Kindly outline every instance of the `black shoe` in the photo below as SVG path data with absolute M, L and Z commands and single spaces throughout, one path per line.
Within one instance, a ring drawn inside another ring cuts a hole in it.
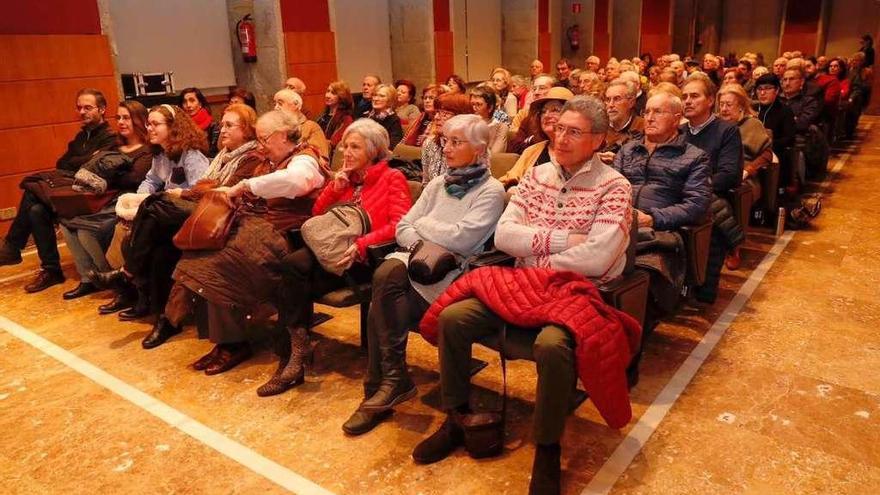
M 181 332 L 181 328 L 175 327 L 163 316 L 160 316 L 154 326 L 151 332 L 142 340 L 142 347 L 145 349 L 151 349 L 160 346 L 171 337 Z
M 352 415 L 342 426 L 343 431 L 347 434 L 353 436 L 361 435 L 370 431 L 383 421 L 388 418 L 394 413 L 392 409 L 376 413 L 364 412 L 358 408 Z
M 59 271 L 54 271 L 40 270 L 35 279 L 31 283 L 27 284 L 24 288 L 27 293 L 35 293 L 46 289 L 51 286 L 63 283 L 65 280 L 64 274 Z
M 130 278 L 121 268 L 105 272 L 100 272 L 93 270 L 88 273 L 88 277 L 96 286 L 106 289 L 124 289 L 130 287 Z
M 69 291 L 64 292 L 62 296 L 64 300 L 70 300 L 85 296 L 97 292 L 101 290 L 93 284 L 89 282 L 80 282 L 77 287 Z
M 537 444 L 529 489 L 529 495 L 558 495 L 561 491 L 561 468 L 560 459 L 561 449 L 559 444 L 545 445 Z
M 98 308 L 98 313 L 102 315 L 115 313 L 132 307 L 135 302 L 134 298 L 132 297 L 126 292 L 118 292 L 112 301 L 106 304 L 100 305 Z
M 0 266 L 20 264 L 22 261 L 20 250 L 13 248 L 9 243 L 4 241 L 0 249 Z
M 417 464 L 430 464 L 441 460 L 447 457 L 457 448 L 464 444 L 464 433 L 458 421 L 456 412 L 450 411 L 441 427 L 433 434 L 418 444 L 411 455 Z
M 138 294 L 136 303 L 130 309 L 120 312 L 118 316 L 120 321 L 127 321 L 136 320 L 148 316 L 150 313 L 149 297 L 142 291 L 138 288 Z
M 362 403 L 359 409 L 365 412 L 370 412 L 375 413 L 389 410 L 396 405 L 412 398 L 416 396 L 418 392 L 414 383 L 407 376 L 406 378 L 394 380 L 384 379 L 376 393 Z

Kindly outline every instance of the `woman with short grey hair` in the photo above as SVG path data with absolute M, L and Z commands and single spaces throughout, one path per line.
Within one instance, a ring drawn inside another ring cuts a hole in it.
M 448 165 L 446 173 L 431 180 L 413 207 L 397 224 L 396 239 L 400 246 L 408 248 L 420 243 L 431 242 L 452 253 L 464 266 L 467 259 L 480 252 L 491 234 L 503 210 L 505 194 L 500 182 L 492 178 L 487 165 L 489 155 L 487 148 L 490 137 L 489 127 L 479 116 L 468 114 L 451 117 L 443 126 L 442 148 Z M 463 266 L 449 272 L 438 282 L 428 285 L 412 281 L 408 271 L 409 253 L 394 253 L 374 272 L 372 286 L 372 300 L 367 327 L 369 360 L 364 386 L 365 399 L 342 428 L 347 433 L 355 436 L 369 431 L 390 415 L 393 406 L 416 396 L 417 389 L 407 373 L 406 346 L 409 329 L 415 327 L 429 306 L 452 282 L 462 271 Z
M 281 358 L 278 369 L 270 380 L 258 389 L 258 395 L 267 396 L 279 394 L 304 382 L 304 365 L 311 351 L 309 336 L 313 313 L 313 299 L 333 290 L 346 286 L 348 282 L 365 283 L 372 277 L 372 269 L 367 263 L 367 247 L 393 240 L 397 224 L 412 204 L 407 181 L 401 172 L 388 166 L 389 151 L 388 132 L 380 125 L 367 117 L 353 122 L 345 131 L 336 152 L 343 155 L 342 167 L 317 198 L 312 211 L 314 215 L 326 214 L 336 203 L 354 203 L 361 207 L 369 217 L 370 229 L 354 241 L 335 264 L 345 276 L 337 275 L 324 269 L 307 245 L 287 255 L 281 264 L 284 274 L 280 289 L 279 325 L 286 329 L 287 335 L 279 352 Z

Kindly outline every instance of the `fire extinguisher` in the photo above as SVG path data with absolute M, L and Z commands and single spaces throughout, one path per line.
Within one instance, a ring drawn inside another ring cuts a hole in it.
M 250 13 L 237 22 L 236 28 L 238 39 L 244 61 L 248 63 L 257 62 L 255 32 L 255 28 Z
M 566 32 L 571 51 L 578 51 L 580 42 L 580 29 L 578 24 L 574 24 L 568 28 Z

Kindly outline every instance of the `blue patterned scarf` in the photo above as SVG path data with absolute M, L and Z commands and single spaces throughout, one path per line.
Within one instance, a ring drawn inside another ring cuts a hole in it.
M 446 172 L 444 177 L 445 183 L 445 188 L 448 194 L 460 199 L 473 187 L 480 184 L 489 178 L 490 174 L 488 168 L 485 164 L 479 163 L 464 167 L 456 168 L 449 168 Z

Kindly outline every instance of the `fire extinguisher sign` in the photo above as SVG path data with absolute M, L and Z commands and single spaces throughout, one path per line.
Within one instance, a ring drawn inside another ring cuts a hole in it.
M 578 14 L 582 11 L 582 6 L 581 2 L 576 1 L 571 3 L 571 10 L 573 14 Z

